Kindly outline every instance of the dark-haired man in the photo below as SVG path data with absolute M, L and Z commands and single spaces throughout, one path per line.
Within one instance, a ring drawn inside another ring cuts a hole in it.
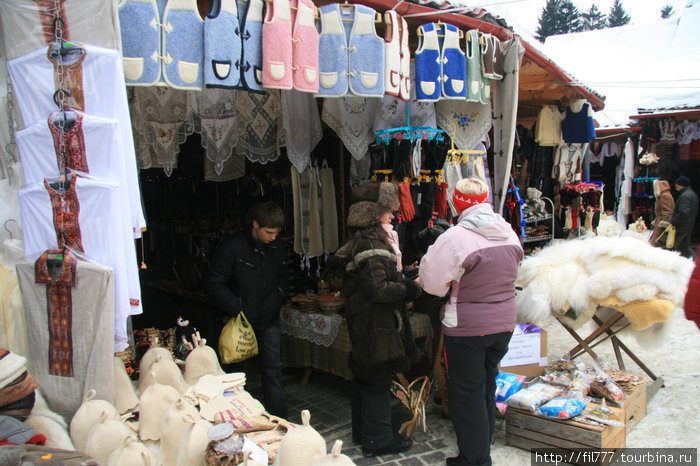
M 692 251 L 690 243 L 691 235 L 696 219 L 698 207 L 698 197 L 691 187 L 691 181 L 687 176 L 681 175 L 676 179 L 675 186 L 678 196 L 670 223 L 676 228 L 676 233 L 674 249 L 679 252 L 685 257 L 692 258 Z
M 207 284 L 208 294 L 218 307 L 228 316 L 235 317 L 243 310 L 255 333 L 258 345 L 264 406 L 269 413 L 285 418 L 287 414 L 286 402 L 281 379 L 281 368 L 279 312 L 286 296 L 288 279 L 284 258 L 284 247 L 278 236 L 284 225 L 284 213 L 275 202 L 265 202 L 252 207 L 248 213 L 246 229 L 225 240 L 212 257 Z M 245 371 L 247 366 L 245 361 L 235 366 L 234 370 Z

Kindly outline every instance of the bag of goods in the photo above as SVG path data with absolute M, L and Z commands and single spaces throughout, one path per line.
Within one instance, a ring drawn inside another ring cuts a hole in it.
M 506 400 L 506 404 L 511 407 L 526 409 L 534 413 L 538 407 L 549 400 L 558 396 L 563 392 L 564 389 L 543 383 L 536 383 L 530 387 L 522 390 L 512 395 Z
M 585 410 L 587 403 L 580 400 L 565 398 L 554 398 L 538 408 L 537 410 L 537 414 L 547 417 L 562 419 L 569 419 L 580 414 Z
M 501 372 L 499 372 L 496 378 L 496 401 L 500 402 L 504 402 L 507 398 L 516 393 L 522 388 L 522 385 L 526 378 L 525 376 Z

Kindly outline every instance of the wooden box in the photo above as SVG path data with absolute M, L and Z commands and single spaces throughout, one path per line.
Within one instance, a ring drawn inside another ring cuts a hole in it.
M 526 410 L 508 407 L 505 418 L 506 426 L 505 444 L 529 450 L 536 448 L 554 448 L 564 452 L 568 452 L 578 449 L 592 449 L 597 451 L 616 452 L 612 454 L 600 455 L 598 461 L 592 462 L 589 457 L 579 462 L 573 461 L 572 464 L 609 464 L 626 445 L 626 427 L 600 426 L 594 426 L 570 420 L 563 420 L 548 418 L 536 415 Z M 618 415 L 621 420 L 625 412 L 619 408 L 611 407 Z M 588 410 L 593 409 L 596 405 L 590 404 Z M 571 456 L 576 459 L 576 454 Z
M 624 419 L 627 433 L 629 433 L 632 428 L 637 425 L 646 414 L 647 395 L 646 384 L 641 384 L 633 387 L 632 391 L 625 394 L 627 395 L 618 406 L 624 410 Z

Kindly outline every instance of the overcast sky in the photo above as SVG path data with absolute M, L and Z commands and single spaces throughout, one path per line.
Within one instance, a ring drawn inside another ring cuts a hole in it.
M 477 3 L 488 10 L 503 16 L 509 24 L 516 24 L 530 34 L 534 36 L 543 9 L 546 4 L 546 0 L 495 0 L 489 1 L 485 0 Z M 688 0 L 622 0 L 622 6 L 631 18 L 631 24 L 650 24 L 660 19 L 660 9 L 668 3 L 674 7 L 674 12 L 686 4 Z M 572 0 L 581 12 L 587 11 L 594 2 L 603 14 L 609 13 L 613 0 Z M 465 3 L 472 6 L 474 1 L 470 1 Z

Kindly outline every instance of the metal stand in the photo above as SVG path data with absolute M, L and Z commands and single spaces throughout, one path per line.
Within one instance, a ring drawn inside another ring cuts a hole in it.
M 558 319 L 560 323 L 577 342 L 578 344 L 569 351 L 571 359 L 581 356 L 586 351 L 594 360 L 598 360 L 598 356 L 593 350 L 594 347 L 609 339 L 611 341 L 618 365 L 620 370 L 626 370 L 621 349 L 652 379 L 652 383 L 647 385 L 647 400 L 652 398 L 659 389 L 664 386 L 664 379 L 656 376 L 625 344 L 621 342 L 617 336 L 619 332 L 630 325 L 629 321 L 620 327 L 613 330 L 611 327 L 624 318 L 624 314 L 616 310 L 615 313 L 604 322 L 596 315 L 592 316 L 598 327 L 586 337 L 582 338 L 571 328 L 562 321 Z

